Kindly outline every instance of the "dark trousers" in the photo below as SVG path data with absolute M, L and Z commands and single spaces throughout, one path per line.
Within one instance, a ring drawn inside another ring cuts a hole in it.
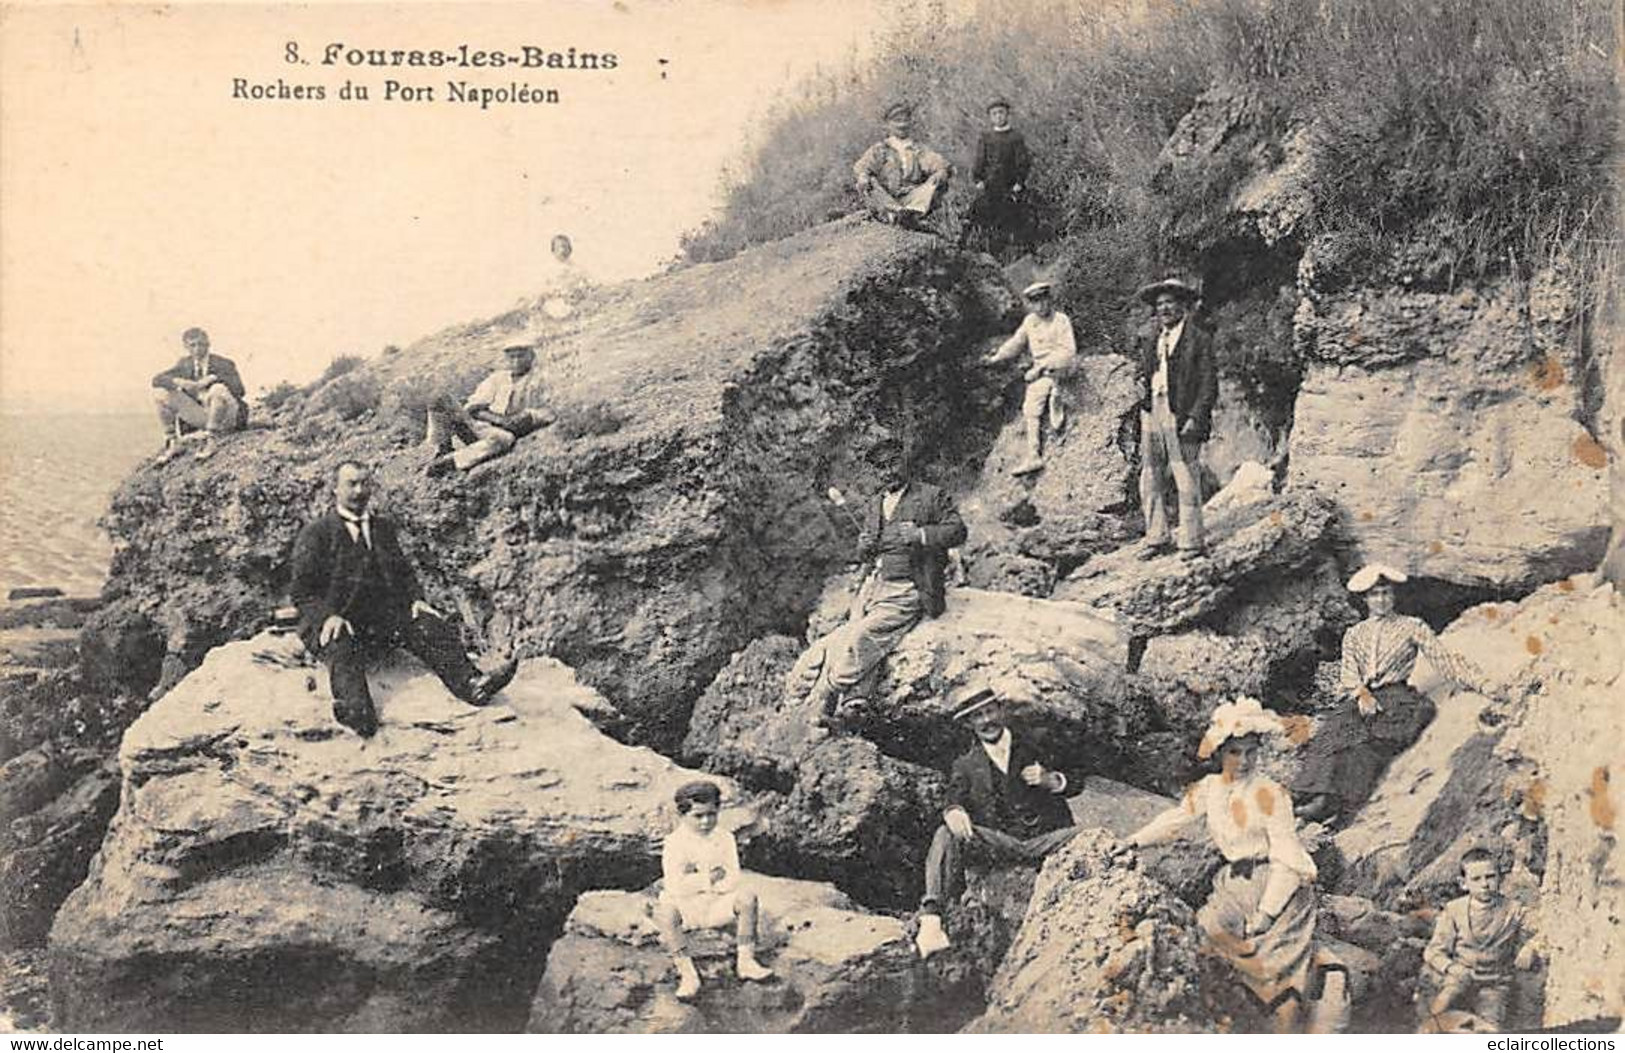
M 1007 188 L 988 187 L 975 199 L 969 210 L 961 241 L 962 248 L 971 244 L 978 238 L 985 242 L 986 251 L 997 256 L 1013 243 L 1029 253 L 1033 247 L 1035 231 L 1026 201 L 1012 195 Z
M 925 893 L 922 899 L 922 911 L 939 914 L 945 902 L 956 893 L 961 882 L 966 856 L 993 864 L 1037 863 L 1066 844 L 1081 831 L 1082 827 L 1070 826 L 1028 838 L 1020 838 L 992 828 L 973 824 L 971 840 L 961 843 L 944 823 L 938 827 L 928 853 L 925 869 Z
M 343 634 L 317 653 L 328 669 L 335 719 L 364 737 L 373 735 L 379 726 L 366 674 L 368 662 L 398 648 L 406 649 L 426 664 L 458 699 L 473 701 L 472 683 L 479 673 L 466 654 L 456 626 L 430 615 L 422 615 L 393 628 L 357 627 L 357 635 Z

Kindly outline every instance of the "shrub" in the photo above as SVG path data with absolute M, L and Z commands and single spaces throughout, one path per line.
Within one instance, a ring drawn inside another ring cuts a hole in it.
M 346 373 L 329 382 L 319 390 L 312 400 L 312 408 L 318 412 L 331 409 L 340 420 L 348 421 L 356 419 L 377 409 L 380 403 L 381 391 L 378 381 L 371 376 Z
M 905 2 L 866 66 L 819 73 L 774 106 L 768 130 L 725 181 L 723 210 L 682 242 L 688 261 L 718 260 L 856 208 L 849 165 L 880 134 L 877 113 L 892 98 L 913 100 L 921 136 L 960 167 L 944 209 L 955 213 L 972 194 L 966 169 L 991 95 L 1009 95 L 1015 119 L 1038 158 L 1033 190 L 1057 212 L 1065 231 L 1059 250 L 1071 274 L 1132 261 L 1154 268 L 1195 263 L 1228 236 L 1220 224 L 1237 185 L 1273 157 L 1256 149 L 1289 128 L 1305 129 L 1317 165 L 1310 185 L 1313 207 L 1303 236 L 1341 239 L 1346 262 L 1444 283 L 1528 267 L 1588 245 L 1616 243 L 1608 158 L 1618 127 L 1613 10 L 1600 0 L 1175 0 L 1160 4 L 982 0 L 964 20 L 950 21 L 939 0 Z M 1261 138 L 1222 145 L 1210 161 L 1152 179 L 1169 135 L 1200 93 L 1219 83 L 1242 87 L 1259 105 Z M 1085 297 L 1066 289 L 1069 311 L 1116 310 L 1088 299 L 1115 284 L 1107 270 Z
M 629 418 L 616 408 L 605 402 L 587 403 L 564 403 L 554 407 L 555 419 L 551 429 L 564 440 L 574 440 L 582 437 L 607 435 L 620 430 Z
M 287 381 L 283 381 L 264 393 L 260 398 L 260 404 L 267 412 L 274 412 L 301 396 L 303 392 L 301 388 Z
M 340 377 L 352 372 L 364 364 L 364 359 L 356 355 L 340 355 L 333 358 L 320 376 L 306 389 L 313 391 Z

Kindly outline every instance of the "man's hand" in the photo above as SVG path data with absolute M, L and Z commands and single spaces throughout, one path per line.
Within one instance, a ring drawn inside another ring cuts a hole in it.
M 985 190 L 985 181 L 976 181 L 974 185 L 977 191 L 981 191 Z
M 1537 957 L 1536 947 L 1532 944 L 1525 944 L 1519 951 L 1515 958 L 1514 967 L 1520 971 L 1526 971 L 1532 968 Z
M 1248 917 L 1244 923 L 1244 936 L 1249 938 L 1263 934 L 1274 924 L 1275 918 L 1260 912 L 1255 912 Z
M 1182 438 L 1193 438 L 1196 432 L 1196 421 L 1193 419 L 1188 419 L 1179 427 L 1179 433 Z
M 1040 764 L 1035 762 L 1022 769 L 1020 775 L 1024 782 L 1031 786 L 1044 788 L 1053 792 L 1059 792 L 1064 785 L 1062 777 L 1059 773 L 1049 771 Z
M 1045 371 L 1044 367 L 1038 365 L 1034 365 L 1025 372 L 1024 379 L 1029 383 L 1033 382 L 1045 375 Z
M 423 615 L 427 615 L 443 621 L 445 616 L 435 608 L 422 600 L 413 600 L 410 609 L 410 616 L 412 620 L 416 620 Z
M 911 547 L 919 543 L 918 525 L 911 520 L 892 520 L 884 525 L 881 541 L 885 544 L 893 547 Z
M 1011 192 L 1012 196 L 1020 195 L 1024 189 L 1022 184 L 1016 183 L 1011 186 Z
M 971 819 L 963 809 L 955 807 L 944 812 L 943 819 L 951 834 L 956 838 L 963 841 L 969 841 L 973 835 L 973 825 Z
M 1363 716 L 1374 716 L 1380 709 L 1377 698 L 1368 687 L 1362 685 L 1355 693 L 1355 699 L 1359 713 Z
M 318 645 L 325 647 L 337 640 L 341 633 L 354 635 L 353 626 L 345 619 L 337 615 L 331 615 L 325 619 L 320 629 L 318 637 Z

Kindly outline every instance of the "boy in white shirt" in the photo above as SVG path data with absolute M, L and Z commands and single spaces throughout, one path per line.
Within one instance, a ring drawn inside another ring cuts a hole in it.
M 775 974 L 755 960 L 758 925 L 758 898 L 752 890 L 739 888 L 740 870 L 734 831 L 753 824 L 755 817 L 745 813 L 744 820 L 728 827 L 719 827 L 721 792 L 715 783 L 695 780 L 679 788 L 674 796 L 680 824 L 664 839 L 662 851 L 663 887 L 654 914 L 665 945 L 675 962 L 679 980 L 675 996 L 686 1001 L 697 996 L 702 982 L 684 943 L 684 930 L 723 927 L 735 921 L 737 937 L 736 971 L 742 980 L 762 981 Z
M 990 365 L 1012 359 L 1026 346 L 1034 362 L 1024 375 L 1027 385 L 1023 406 L 1027 445 L 1027 458 L 1012 469 L 1012 474 L 1022 475 L 1037 472 L 1043 469 L 1042 442 L 1044 419 L 1047 413 L 1051 430 L 1058 434 L 1065 425 L 1065 412 L 1055 378 L 1070 372 L 1076 360 L 1075 337 L 1068 315 L 1053 309 L 1050 283 L 1041 281 L 1028 286 L 1022 293 L 1030 310 L 1018 330 L 983 362 Z

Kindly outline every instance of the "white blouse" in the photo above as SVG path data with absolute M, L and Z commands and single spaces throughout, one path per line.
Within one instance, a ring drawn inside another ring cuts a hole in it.
M 1271 864 L 1270 878 L 1259 909 L 1272 916 L 1278 913 L 1300 884 L 1314 881 L 1318 870 L 1299 839 L 1289 793 L 1269 777 L 1257 773 L 1231 783 L 1221 774 L 1208 775 L 1188 788 L 1182 802 L 1153 819 L 1134 836 L 1135 843 L 1145 845 L 1168 841 L 1194 832 L 1200 820 L 1226 861 L 1265 860 Z

